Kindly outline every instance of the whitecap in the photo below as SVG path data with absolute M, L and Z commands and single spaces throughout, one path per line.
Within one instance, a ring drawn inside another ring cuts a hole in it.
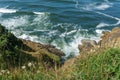
M 120 21 L 120 18 L 109 15 L 98 11 L 95 12 L 99 14 L 100 14 L 113 19 Z
M 100 10 L 104 10 L 110 8 L 112 6 L 110 4 L 102 3 L 102 4 L 95 7 L 95 9 Z
M 0 23 L 9 29 L 12 30 L 18 27 L 18 26 L 22 26 L 28 24 L 29 20 L 28 22 L 29 16 L 21 16 L 19 17 L 15 17 L 6 19 L 0 20 Z
M 58 36 L 61 37 L 65 37 L 66 36 L 66 32 L 65 32 L 60 35 Z
M 96 29 L 96 33 L 98 34 L 102 34 L 103 30 L 104 31 L 106 30 Z
M 38 42 L 37 38 L 38 40 L 38 37 L 36 36 L 29 35 L 25 34 L 23 34 L 18 37 L 26 40 L 30 40 L 36 42 Z
M 97 25 L 96 28 L 100 28 L 110 26 L 116 26 L 120 24 L 120 18 L 112 16 L 112 15 L 107 14 L 97 11 L 96 12 L 96 13 L 104 16 L 112 19 L 117 20 L 117 22 L 113 24 L 108 24 L 103 22 Z
M 101 28 L 106 26 L 110 26 L 111 25 L 101 22 L 103 23 L 99 23 L 96 27 L 97 28 Z
M 43 32 L 49 32 L 51 30 L 46 30 L 34 29 L 35 33 L 36 31 Z
M 65 33 L 68 35 L 72 34 L 78 31 L 76 30 L 72 30 L 72 31 Z
M 32 12 L 35 14 L 39 15 L 43 15 L 45 13 L 41 12 Z
M 33 13 L 37 14 L 37 18 L 36 16 L 33 21 L 34 23 L 31 24 L 35 25 L 33 24 L 44 25 L 50 24 L 49 23 L 48 19 L 49 21 L 48 17 L 50 16 L 46 15 L 50 13 L 41 12 L 43 13 L 39 12 L 35 12 Z
M 103 31 L 109 31 L 110 33 L 110 30 L 101 29 L 97 29 L 95 30 L 98 35 L 101 36 Z
M 120 21 L 118 21 L 118 22 L 114 24 L 110 24 L 104 23 L 103 22 L 98 24 L 96 27 L 97 28 L 101 28 L 105 27 L 116 26 L 120 24 Z
M 16 10 L 12 9 L 0 8 L 0 13 L 16 13 Z

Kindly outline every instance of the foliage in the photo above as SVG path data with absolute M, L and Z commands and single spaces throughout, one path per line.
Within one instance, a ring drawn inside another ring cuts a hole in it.
M 54 67 L 56 69 L 50 69 L 52 70 L 46 69 L 45 69 L 42 67 L 38 66 L 38 68 L 31 67 L 30 69 L 17 69 L 17 73 L 14 73 L 14 72 L 6 76 L 7 75 L 1 76 L 1 79 L 16 80 L 16 79 L 19 80 L 49 80 L 47 79 L 52 80 L 119 80 L 120 78 L 120 48 L 112 48 L 110 49 L 104 51 L 104 52 L 96 54 L 97 55 L 93 54 L 92 54 L 86 57 L 87 58 L 82 58 L 76 59 L 73 65 L 67 70 L 71 70 L 68 75 L 70 76 L 68 77 L 63 75 L 66 75 L 66 70 L 63 74 L 62 71 L 63 70 L 65 69 L 63 68 L 62 68 L 59 70 Z

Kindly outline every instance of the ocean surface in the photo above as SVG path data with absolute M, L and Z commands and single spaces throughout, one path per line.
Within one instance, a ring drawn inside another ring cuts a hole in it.
M 99 40 L 101 35 L 102 35 L 102 31 L 106 30 L 109 31 L 116 26 L 120 26 L 120 0 L 0 0 L 0 24 L 4 25 L 8 29 L 13 33 L 19 38 L 30 40 L 37 42 L 55 45 L 58 48 L 65 52 L 67 58 L 68 57 L 78 55 L 79 55 L 78 46 L 78 44 L 80 44 L 82 39 L 90 39 L 98 41 Z

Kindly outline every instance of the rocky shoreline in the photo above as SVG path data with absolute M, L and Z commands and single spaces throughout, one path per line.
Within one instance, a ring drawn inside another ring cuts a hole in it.
M 120 58 L 119 60 L 120 54 L 120 28 L 118 27 L 114 28 L 111 32 L 105 31 L 104 31 L 100 41 L 98 42 L 97 42 L 93 40 L 84 39 L 80 42 L 83 44 L 78 45 L 78 48 L 80 52 L 80 55 L 77 56 L 69 59 L 64 62 L 64 65 L 62 62 L 62 57 L 65 56 L 64 52 L 52 45 L 33 42 L 29 40 L 20 39 L 15 37 L 12 33 L 7 30 L 6 30 L 4 26 L 0 25 L 0 69 L 0 79 L 3 78 L 3 80 L 10 78 L 10 80 L 23 80 L 21 79 L 29 80 L 27 79 L 35 80 L 39 79 L 46 80 L 50 79 L 53 80 L 58 80 L 56 79 L 63 80 L 81 80 L 79 79 L 87 80 L 85 79 L 91 80 L 95 79 L 95 80 L 99 79 L 103 80 L 103 79 L 107 80 L 111 78 L 112 77 L 113 79 L 116 78 L 115 80 L 119 80 L 117 77 L 118 74 L 119 76 L 119 68 L 120 62 L 119 64 Z M 11 77 L 11 78 L 9 77 L 10 75 Z M 101 76 L 102 74 L 102 78 Z M 87 75 L 87 79 L 86 77 Z
M 97 43 L 95 40 L 84 39 L 82 40 L 81 41 L 82 44 L 79 44 L 78 47 L 80 55 L 77 56 L 66 61 L 63 66 L 62 68 L 65 70 L 72 66 L 73 65 L 79 60 L 77 59 L 86 59 L 88 56 L 93 55 L 98 55 L 99 52 L 100 54 L 107 50 L 111 48 L 120 48 L 120 28 L 118 27 L 114 27 L 116 28 L 113 28 L 111 32 L 105 31 L 103 31 L 101 38 Z
M 81 54 L 84 53 L 88 53 L 95 52 L 97 50 L 101 49 L 105 49 L 117 47 L 120 47 L 120 28 L 118 27 L 114 27 L 116 28 L 113 28 L 111 32 L 107 31 L 103 31 L 103 36 L 102 34 L 101 39 L 98 43 L 94 40 L 89 40 L 85 39 L 81 41 L 82 45 L 78 45 L 78 48 Z
M 17 65 L 22 65 L 28 62 L 35 61 L 38 65 L 39 63 L 41 64 L 48 67 L 52 67 L 54 65 L 58 64 L 58 65 L 62 64 L 62 57 L 65 56 L 64 52 L 62 52 L 59 48 L 58 50 L 55 46 L 47 44 L 44 44 L 33 42 L 29 40 L 20 39 L 16 38 L 13 34 L 4 28 L 4 26 L 0 25 L 0 53 L 1 53 L 0 55 L 4 58 L 2 59 L 8 63 L 7 68 L 9 66 L 16 65 L 17 62 Z M 98 51 L 98 50 L 111 48 L 114 47 L 120 47 L 120 29 L 119 27 L 115 27 L 111 32 L 105 31 L 103 32 L 103 36 L 101 36 L 101 40 L 97 43 L 97 42 L 93 40 L 84 39 L 80 42 L 83 44 L 78 45 L 78 48 L 80 52 L 80 56 L 82 54 L 87 54 Z M 70 62 L 70 60 L 74 61 L 71 59 L 64 63 Z
M 41 64 L 48 67 L 51 67 L 57 64 L 60 65 L 62 62 L 62 56 L 66 56 L 65 55 L 61 50 L 56 48 L 55 46 L 51 45 L 47 44 L 49 45 L 33 42 L 28 40 L 20 39 L 16 38 L 12 33 L 7 30 L 6 30 L 4 26 L 0 25 L 0 53 L 2 60 L 3 58 L 3 63 L 5 63 L 6 67 L 9 67 L 14 65 L 14 67 L 16 66 L 25 65 L 26 63 L 34 61 L 35 62 L 38 64 Z

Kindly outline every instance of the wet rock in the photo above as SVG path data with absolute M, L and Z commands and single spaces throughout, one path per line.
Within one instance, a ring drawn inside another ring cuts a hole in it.
M 78 45 L 78 47 L 80 51 L 80 53 L 82 53 L 88 51 L 89 51 L 97 45 L 97 42 L 93 40 L 84 39 L 82 40 L 81 41 L 82 45 Z
M 104 34 L 101 36 L 101 39 L 98 43 L 97 45 L 96 41 L 92 40 L 87 40 L 85 39 L 81 41 L 83 43 L 80 45 L 78 45 L 78 47 L 80 51 L 80 53 L 89 53 L 91 51 L 97 51 L 98 50 L 99 51 L 101 49 L 105 49 L 113 47 L 120 47 L 120 28 L 119 27 L 115 27 L 111 32 L 107 31 L 103 31 L 102 33 Z

